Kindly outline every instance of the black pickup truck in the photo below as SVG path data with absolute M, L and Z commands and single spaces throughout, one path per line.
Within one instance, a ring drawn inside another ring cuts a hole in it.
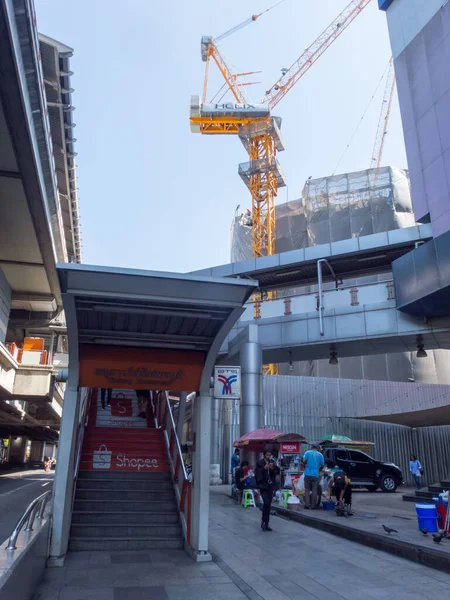
M 403 477 L 402 472 L 399 467 L 392 463 L 377 461 L 365 453 L 359 450 L 344 448 L 325 448 L 323 451 L 324 460 L 326 466 L 332 468 L 336 465 L 340 467 L 347 475 L 350 479 L 352 487 L 365 487 L 371 491 L 376 491 L 379 487 L 383 492 L 390 493 L 395 492 L 397 488 L 403 481 Z

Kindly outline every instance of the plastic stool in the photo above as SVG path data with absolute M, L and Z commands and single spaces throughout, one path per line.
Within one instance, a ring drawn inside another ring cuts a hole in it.
M 256 507 L 253 490 L 243 490 L 242 504 L 244 508 L 251 507 Z
M 282 490 L 280 494 L 280 501 L 283 505 L 284 508 L 288 508 L 288 499 L 291 494 L 291 491 L 287 489 L 286 490 Z

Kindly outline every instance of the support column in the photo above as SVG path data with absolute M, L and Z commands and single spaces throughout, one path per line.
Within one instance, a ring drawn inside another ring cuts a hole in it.
M 30 454 L 30 461 L 43 461 L 44 457 L 44 447 L 45 445 L 43 441 L 37 441 L 33 440 L 31 443 Z
M 216 398 L 212 394 L 211 401 L 211 424 L 210 447 L 211 456 L 210 473 L 210 485 L 222 485 L 222 480 L 220 476 L 219 439 L 219 418 L 220 400 Z
M 68 385 L 65 391 L 60 433 L 57 464 L 53 489 L 53 520 L 50 550 L 49 566 L 59 566 L 63 564 L 68 547 L 69 534 L 71 522 L 74 472 L 74 464 L 77 436 L 77 429 L 80 407 L 80 393 L 78 389 Z
M 10 440 L 8 462 L 11 464 L 25 464 L 27 441 L 28 443 L 28 438 L 24 436 L 11 436 Z
M 241 380 L 240 436 L 264 426 L 264 417 L 262 399 L 262 347 L 259 343 L 253 342 L 246 342 L 240 346 Z M 244 451 L 244 456 L 240 460 L 248 460 L 251 465 L 255 465 L 258 458 L 257 453 Z
M 210 453 L 211 409 L 211 394 L 200 394 L 195 398 L 194 417 L 194 434 L 193 479 L 192 509 L 191 516 L 191 546 L 188 550 L 196 561 L 208 561 L 212 559 L 208 549 L 209 491 Z

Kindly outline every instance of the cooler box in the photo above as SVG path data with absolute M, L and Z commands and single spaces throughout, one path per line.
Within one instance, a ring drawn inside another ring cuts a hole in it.
M 426 529 L 430 532 L 438 532 L 437 522 L 438 514 L 435 505 L 421 504 L 415 504 L 416 512 L 418 519 L 418 526 L 419 530 Z

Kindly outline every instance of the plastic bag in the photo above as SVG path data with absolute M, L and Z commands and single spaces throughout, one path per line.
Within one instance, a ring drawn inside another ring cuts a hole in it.
M 286 488 L 290 488 L 292 485 L 292 477 L 290 473 L 287 473 L 286 476 L 284 484 L 285 489 Z
M 303 493 L 305 488 L 304 485 L 304 474 L 302 474 L 298 480 L 296 486 L 296 490 L 299 491 L 303 491 Z

